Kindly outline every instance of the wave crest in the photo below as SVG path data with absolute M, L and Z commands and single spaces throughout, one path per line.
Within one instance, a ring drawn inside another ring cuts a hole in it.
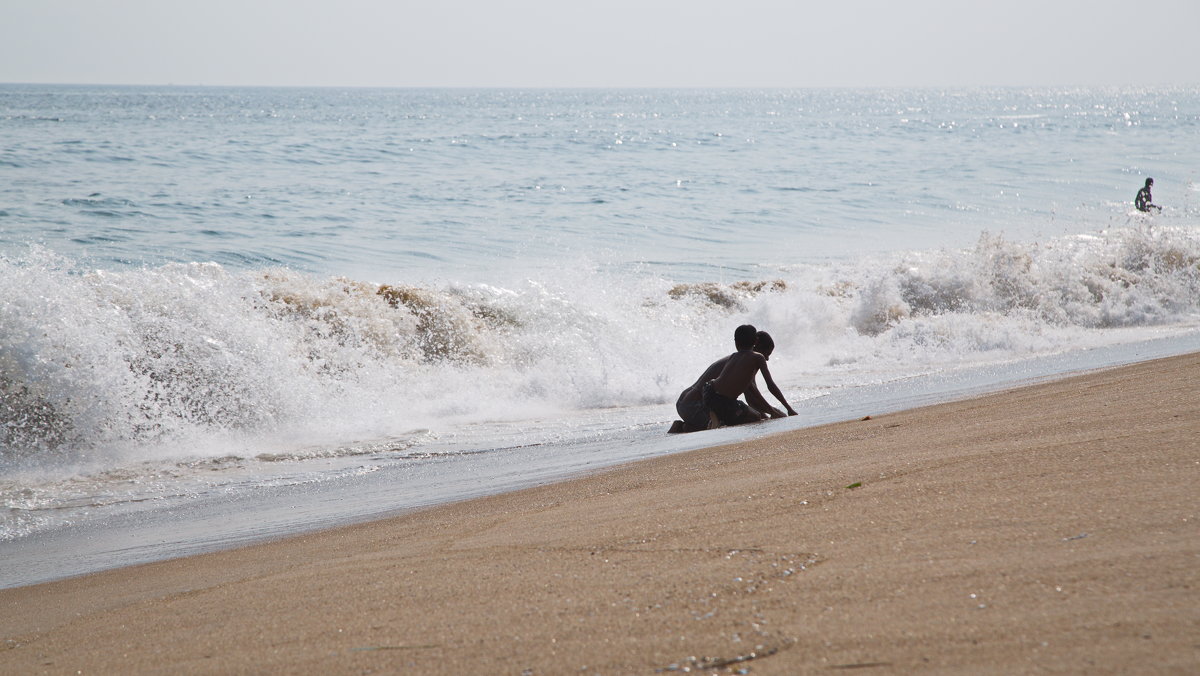
M 775 336 L 779 356 L 771 366 L 778 382 L 810 383 L 853 368 L 872 374 L 941 367 L 971 360 L 1016 358 L 1083 345 L 1104 329 L 1193 322 L 1200 316 L 1200 234 L 1193 228 L 1141 227 L 1025 244 L 985 233 L 970 251 L 915 252 L 842 264 L 795 266 L 768 280 L 689 284 L 578 269 L 565 271 L 550 284 L 531 280 L 513 290 L 482 285 L 421 286 L 318 277 L 284 269 L 233 272 L 211 262 L 114 271 L 81 271 L 48 251 L 33 249 L 23 259 L 0 261 L 0 464 L 88 458 L 239 454 L 261 436 L 299 438 L 293 447 L 379 437 L 474 422 L 536 417 L 570 409 L 670 403 L 706 364 L 730 350 L 735 325 L 752 323 Z
M 740 281 L 729 284 L 720 284 L 711 282 L 674 285 L 666 294 L 674 300 L 699 299 L 728 310 L 742 311 L 746 309 L 745 302 L 763 293 L 780 292 L 787 290 L 787 283 L 783 280 L 778 279 L 767 281 Z
M 1010 242 L 1002 236 L 983 233 L 973 251 L 911 254 L 883 274 L 866 281 L 859 289 L 851 323 L 861 334 L 877 336 L 909 319 L 954 313 L 1015 315 L 1028 314 L 1054 325 L 1099 328 L 1151 325 L 1166 322 L 1200 309 L 1200 237 L 1190 228 L 1143 227 L 1132 230 L 1032 244 Z

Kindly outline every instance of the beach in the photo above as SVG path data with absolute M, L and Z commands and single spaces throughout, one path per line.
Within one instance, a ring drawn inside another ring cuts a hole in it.
M 0 673 L 600 673 L 821 673 L 844 670 L 878 673 L 1195 673 L 1200 664 L 1196 478 L 1200 473 L 1200 355 L 1192 354 L 1093 372 L 967 400 L 812 428 L 637 462 L 559 483 L 414 512 L 398 517 L 226 551 L 114 570 L 40 585 L 0 590 Z

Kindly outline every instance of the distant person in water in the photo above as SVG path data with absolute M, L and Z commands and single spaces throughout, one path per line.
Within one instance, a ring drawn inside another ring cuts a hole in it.
M 710 417 L 710 408 L 705 402 L 705 385 L 722 375 L 730 361 L 740 353 L 742 346 L 738 341 L 738 334 L 735 330 L 735 345 L 740 351 L 713 362 L 693 385 L 684 390 L 677 401 L 676 408 L 682 420 L 674 422 L 669 432 L 674 433 L 699 431 L 717 425 Z M 723 424 L 741 424 L 760 421 L 769 417 L 784 417 L 796 414 L 776 390 L 771 390 L 787 407 L 787 413 L 771 406 L 758 390 L 752 375 L 739 393 L 745 397 L 747 403 L 737 402 L 734 395 L 734 406 L 737 410 L 733 417 L 736 422 Z M 764 365 L 775 348 L 773 340 L 765 331 L 755 332 L 753 326 L 738 327 L 744 342 L 748 340 L 753 351 L 761 357 Z M 765 377 L 769 378 L 769 372 L 764 372 Z M 769 381 L 769 386 L 774 386 L 773 381 Z
M 1139 190 L 1135 198 L 1135 207 L 1138 211 L 1145 212 L 1150 212 L 1152 208 L 1161 212 L 1161 207 L 1152 203 L 1152 198 L 1151 189 L 1154 183 L 1153 178 L 1147 178 L 1145 182 L 1144 187 Z

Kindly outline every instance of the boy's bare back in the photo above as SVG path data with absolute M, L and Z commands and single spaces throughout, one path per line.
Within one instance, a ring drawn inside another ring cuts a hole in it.
M 734 352 L 728 359 L 720 374 L 714 381 L 713 388 L 717 393 L 730 398 L 736 398 L 741 395 L 752 382 L 758 371 L 765 366 L 766 360 L 763 355 L 750 349 Z

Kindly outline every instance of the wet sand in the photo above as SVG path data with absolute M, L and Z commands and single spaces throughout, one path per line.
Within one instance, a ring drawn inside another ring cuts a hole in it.
M 1200 663 L 1200 355 L 1187 355 L 1099 372 L 965 401 L 814 428 L 626 465 L 589 477 L 412 513 L 391 519 L 200 556 L 128 568 L 24 588 L 0 590 L 0 673 L 431 673 L 435 674 L 872 673 L 1198 673 Z

